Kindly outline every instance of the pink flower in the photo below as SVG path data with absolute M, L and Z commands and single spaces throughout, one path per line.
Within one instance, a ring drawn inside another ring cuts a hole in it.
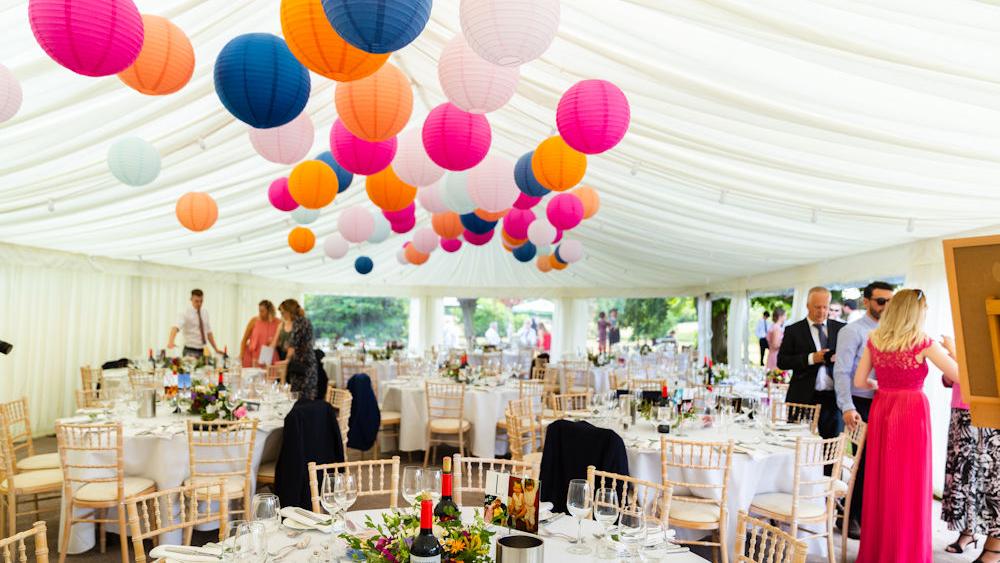
M 247 415 L 247 410 L 245 405 L 241 405 L 233 412 L 233 416 L 237 419 L 241 419 Z

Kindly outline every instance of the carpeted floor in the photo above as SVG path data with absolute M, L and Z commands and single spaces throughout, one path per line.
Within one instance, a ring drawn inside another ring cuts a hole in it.
M 944 524 L 935 518 L 933 543 L 934 551 L 934 562 L 939 563 L 952 563 L 973 561 L 979 551 L 958 555 L 946 553 L 944 547 L 955 539 L 956 534 L 947 530 Z M 118 537 L 113 534 L 108 534 L 106 554 L 100 554 L 96 548 L 86 553 L 67 557 L 68 563 L 108 563 L 120 561 Z M 56 512 L 57 504 L 52 502 L 53 510 L 46 514 L 44 519 L 48 527 L 49 548 L 51 553 L 50 561 L 58 561 L 58 532 L 59 518 Z M 387 506 L 389 500 L 370 497 L 366 499 L 360 499 L 353 509 L 366 509 Z M 54 452 L 56 448 L 54 437 L 47 437 L 34 441 L 38 453 Z M 218 538 L 214 534 L 207 533 L 195 533 L 194 544 L 198 545 Z M 858 541 L 848 540 L 848 561 L 854 561 L 858 547 Z M 422 456 L 414 453 L 410 462 L 404 453 L 402 457 L 404 465 L 418 464 L 422 462 Z M 29 528 L 32 523 L 30 518 L 19 519 L 18 530 Z M 824 562 L 826 558 L 813 555 L 808 558 L 809 563 Z M 835 545 L 839 559 L 840 535 L 835 537 Z M 941 506 L 935 500 L 934 509 L 936 516 Z M 442 447 L 441 455 L 447 454 Z

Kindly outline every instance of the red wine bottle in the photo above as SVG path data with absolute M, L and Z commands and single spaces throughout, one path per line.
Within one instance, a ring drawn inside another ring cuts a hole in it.
M 453 479 L 452 468 L 451 464 L 453 460 L 449 457 L 444 457 L 443 462 L 442 482 L 441 491 L 441 497 L 434 510 L 434 516 L 437 521 L 444 522 L 458 519 L 459 509 L 452 497 Z
M 423 499 L 421 503 L 420 530 L 418 535 L 414 540 L 410 549 L 410 559 L 411 563 L 440 563 L 442 559 L 443 549 L 433 533 L 433 524 L 434 520 L 432 507 L 430 499 Z

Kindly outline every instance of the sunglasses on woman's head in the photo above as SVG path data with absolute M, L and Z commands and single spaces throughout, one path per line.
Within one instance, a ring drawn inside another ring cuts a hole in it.
M 920 289 L 916 289 L 914 290 L 917 294 L 917 300 L 920 301 L 924 299 L 924 292 Z

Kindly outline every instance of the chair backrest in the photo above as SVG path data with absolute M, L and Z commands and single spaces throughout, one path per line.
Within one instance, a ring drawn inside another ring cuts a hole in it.
M 34 562 L 39 563 L 48 563 L 48 551 L 45 521 L 34 522 L 33 527 L 9 537 L 0 540 L 0 560 L 4 563 L 23 563 L 28 562 L 26 540 L 32 538 L 34 542 Z
M 561 392 L 560 379 L 561 371 L 558 367 L 548 364 L 542 366 L 545 392 L 546 396 Z
M 530 399 L 536 411 L 540 412 L 544 406 L 545 388 L 544 382 L 535 380 L 522 380 L 518 382 L 519 386 L 519 399 Z
M 156 388 L 161 384 L 162 378 L 158 378 L 154 372 L 147 372 L 134 368 L 128 368 L 128 376 L 130 387 L 133 389 L 150 388 Z
M 82 385 L 84 389 L 94 389 L 103 386 L 103 370 L 100 368 L 94 368 L 88 365 L 80 367 Z
M 223 541 L 227 538 L 228 514 L 228 503 L 225 499 L 225 483 L 221 481 L 211 484 L 193 484 L 132 498 L 125 502 L 130 534 L 132 539 L 136 563 L 143 563 L 147 562 L 143 541 L 170 532 L 178 530 L 192 529 L 196 526 L 215 522 L 219 523 L 219 542 Z
M 523 461 L 500 459 L 463 457 L 459 454 L 453 454 L 453 496 L 459 505 L 466 505 L 463 498 L 463 493 L 474 493 L 485 494 L 486 486 L 486 475 L 488 471 L 507 473 L 513 476 L 537 480 L 538 469 L 536 465 Z
M 76 395 L 76 405 L 78 409 L 91 408 L 99 408 L 105 405 L 106 401 L 101 395 L 101 390 L 97 389 L 79 389 L 75 391 Z
M 728 483 L 732 465 L 733 441 L 718 442 L 685 440 L 661 436 L 661 479 L 664 484 L 671 484 L 674 488 L 673 499 L 699 504 L 716 505 L 720 508 L 720 522 L 725 522 L 728 493 Z M 696 481 L 687 480 L 693 475 L 697 475 L 703 479 Z
M 344 443 L 344 450 L 346 454 L 350 417 L 353 399 L 353 396 L 348 389 L 343 389 L 330 385 L 327 390 L 326 395 L 326 401 L 336 408 L 338 413 L 337 418 L 338 425 L 341 431 L 342 440 Z
M 836 497 L 835 481 L 840 474 L 845 441 L 845 434 L 829 439 L 796 437 L 795 458 L 795 467 L 793 477 L 792 504 L 790 522 L 797 522 L 800 502 L 826 503 L 828 512 L 833 510 Z M 829 467 L 829 475 L 824 471 Z
M 592 380 L 590 372 L 590 364 L 586 361 L 575 361 L 567 360 L 562 363 L 563 390 L 568 391 L 574 389 L 583 389 L 589 392 L 592 388 Z
M 4 415 L 0 412 L 0 443 L 0 483 L 5 483 L 10 477 L 16 473 L 16 458 L 13 452 L 12 441 L 7 430 L 8 424 Z
M 867 429 L 867 423 L 861 421 L 852 429 L 845 426 L 845 449 L 841 469 L 841 480 L 848 484 L 848 491 L 852 491 L 855 480 L 859 461 L 864 449 L 866 441 Z M 851 447 L 851 452 L 846 451 L 848 443 Z
M 807 545 L 790 534 L 776 527 L 761 520 L 748 516 L 746 512 L 740 511 L 738 515 L 737 528 L 737 547 L 735 555 L 735 563 L 805 563 L 807 555 Z
M 269 382 L 277 381 L 282 384 L 286 382 L 288 363 L 273 364 L 267 367 L 266 380 Z
M 815 435 L 818 431 L 818 422 L 821 405 L 817 404 L 815 405 L 778 401 L 772 403 L 771 413 L 773 422 L 783 422 L 808 424 L 811 432 Z
M 544 381 L 547 366 L 543 364 L 544 365 L 536 365 L 531 368 L 529 376 L 531 380 L 535 380 Z
M 0 416 L 4 417 L 3 425 L 6 436 L 9 454 L 16 460 L 20 451 L 25 451 L 25 457 L 35 455 L 33 444 L 27 396 L 20 399 L 0 404 Z
M 190 473 L 192 478 L 201 477 L 241 477 L 249 480 L 253 452 L 257 431 L 258 419 L 244 419 L 236 421 L 188 421 L 187 427 Z
M 642 391 L 662 391 L 663 386 L 667 384 L 666 379 L 657 379 L 630 379 L 628 383 L 628 389 L 631 391 L 641 390 Z
M 550 406 L 557 418 L 566 416 L 566 412 L 586 410 L 589 405 L 591 393 L 589 392 L 556 394 L 550 396 Z
M 377 374 L 374 366 L 370 369 L 366 369 L 364 363 L 355 358 L 351 359 L 347 358 L 341 358 L 341 373 L 344 381 L 346 382 L 349 378 L 357 373 L 369 373 L 374 385 L 377 378 Z
M 784 402 L 790 384 L 770 383 L 767 388 L 768 390 L 768 397 L 772 406 L 776 402 Z
M 645 507 L 656 506 L 654 517 L 657 522 L 662 522 L 669 517 L 669 509 L 672 493 L 672 486 L 668 484 L 656 483 L 620 474 L 598 470 L 591 464 L 587 469 L 587 481 L 590 486 L 591 493 L 595 494 L 597 490 L 604 488 L 614 489 L 618 494 L 618 501 L 617 508 L 622 511 L 627 506 L 640 506 Z M 606 503 L 598 501 L 595 495 L 595 505 L 605 505 Z
M 535 418 L 535 413 L 530 399 L 518 399 L 510 402 L 505 412 L 506 418 L 509 447 L 512 459 L 520 461 L 526 454 L 535 452 L 539 450 L 538 443 L 541 437 L 542 428 Z
M 394 456 L 390 459 L 370 460 L 324 464 L 308 463 L 308 468 L 310 492 L 313 512 L 321 512 L 320 495 L 320 488 L 322 484 L 322 478 L 320 472 L 324 474 L 329 471 L 346 473 L 354 476 L 358 491 L 358 497 L 385 495 L 389 495 L 389 509 L 397 508 L 397 497 L 399 486 L 400 460 L 399 456 Z
M 57 443 L 61 467 L 63 472 L 64 498 L 72 497 L 72 491 L 88 483 L 111 483 L 117 486 L 117 501 L 124 501 L 124 466 L 122 425 L 119 421 L 112 423 L 70 424 L 56 424 Z
M 425 382 L 427 409 L 429 420 L 440 419 L 464 419 L 464 404 L 465 386 L 460 384 Z

